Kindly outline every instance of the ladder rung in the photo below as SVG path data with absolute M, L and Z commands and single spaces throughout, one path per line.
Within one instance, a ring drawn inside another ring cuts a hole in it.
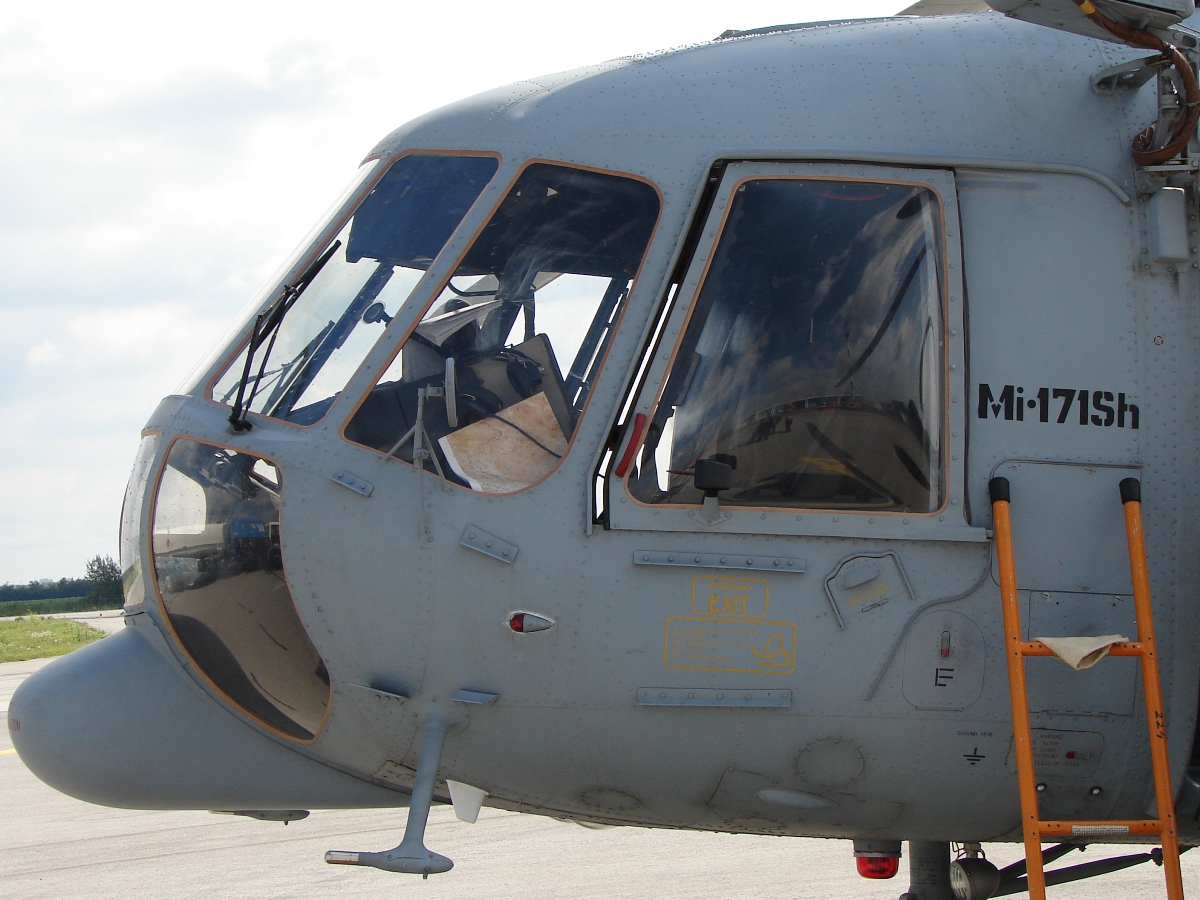
M 1084 820 L 1080 821 L 1039 821 L 1036 827 L 1041 836 L 1056 836 L 1099 837 L 1121 835 L 1161 835 L 1167 828 L 1161 820 L 1103 820 L 1093 821 Z
M 1002 608 L 1014 734 L 1014 751 L 1021 808 L 1030 900 L 1047 900 L 1042 839 L 1048 837 L 1086 841 L 1125 836 L 1156 836 L 1161 841 L 1163 869 L 1168 900 L 1184 900 L 1160 679 L 1153 625 L 1153 615 L 1140 498 L 1140 483 L 1134 478 L 1123 479 L 1118 486 L 1124 514 L 1138 641 L 1124 641 L 1110 646 L 1110 655 L 1139 657 L 1149 740 L 1150 759 L 1159 818 L 1148 820 L 1069 820 L 1041 821 L 1038 806 L 1038 793 L 1029 710 L 1025 658 L 1054 655 L 1041 641 L 1024 641 L 1014 555 L 1009 481 L 1001 476 L 989 480 L 989 494 L 992 504 L 996 559 Z
M 1028 642 L 1018 642 L 1016 646 L 1021 655 L 1043 657 L 1054 656 L 1053 652 L 1040 641 L 1032 641 Z M 1113 644 L 1110 649 L 1110 656 L 1141 656 L 1145 652 L 1143 644 L 1139 642 L 1123 642 Z
M 1146 651 L 1145 645 L 1139 642 L 1126 642 L 1124 643 L 1114 644 L 1110 649 L 1110 656 L 1140 656 L 1145 655 Z

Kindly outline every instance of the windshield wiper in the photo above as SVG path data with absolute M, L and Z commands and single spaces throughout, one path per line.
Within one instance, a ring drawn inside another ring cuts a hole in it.
M 300 295 L 323 268 L 341 245 L 341 240 L 335 240 L 331 246 L 319 257 L 290 285 L 285 285 L 281 294 L 257 319 L 248 344 L 243 374 L 238 384 L 237 394 L 229 420 L 235 432 L 249 431 L 252 426 L 245 416 L 261 383 L 281 323 Z M 254 379 L 254 384 L 247 398 L 245 394 L 255 355 L 269 335 L 270 341 Z

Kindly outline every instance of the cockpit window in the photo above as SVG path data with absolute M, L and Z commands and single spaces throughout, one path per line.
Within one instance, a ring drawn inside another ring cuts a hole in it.
M 179 438 L 171 447 L 157 488 L 152 527 L 155 577 L 170 626 L 190 658 L 229 700 L 259 721 L 291 737 L 303 740 L 312 739 L 324 721 L 330 697 L 329 674 L 298 617 L 284 574 L 279 530 L 282 478 L 272 462 L 241 452 Z
M 320 419 L 365 357 L 499 167 L 491 156 L 407 155 L 397 160 L 367 195 L 341 233 L 300 277 L 260 316 L 249 343 L 218 380 L 213 399 L 235 406 L 236 417 L 250 411 L 308 426 Z
M 942 442 L 944 346 L 940 284 L 941 250 L 939 200 L 930 189 L 897 183 L 806 179 L 757 179 L 737 186 L 723 231 L 646 435 L 638 466 L 630 475 L 629 489 L 645 503 L 700 504 L 704 495 L 692 483 L 696 461 L 707 459 L 729 466 L 729 487 L 718 495 L 728 505 L 931 513 L 942 505 Z
M 409 462 L 417 458 L 452 481 L 486 493 L 510 493 L 536 482 L 552 471 L 565 453 L 600 367 L 657 219 L 660 199 L 652 185 L 626 177 L 540 163 L 528 165 L 344 431 L 348 439 Z

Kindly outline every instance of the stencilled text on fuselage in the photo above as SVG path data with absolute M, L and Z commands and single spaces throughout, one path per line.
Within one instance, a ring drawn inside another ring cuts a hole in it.
M 978 389 L 977 417 L 981 419 L 995 418 L 1012 421 L 1035 421 L 1043 423 L 1071 424 L 1138 429 L 1140 413 L 1137 404 L 1130 403 L 1125 392 L 1058 387 L 1054 388 L 1042 387 L 1027 394 L 1023 387 L 1009 384 L 994 388 L 989 383 L 980 383 Z

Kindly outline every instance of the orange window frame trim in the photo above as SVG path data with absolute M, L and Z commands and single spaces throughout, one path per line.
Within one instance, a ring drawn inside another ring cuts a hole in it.
M 727 197 L 731 200 L 742 185 L 754 181 L 853 181 L 867 183 L 910 186 L 930 191 L 937 200 L 941 263 L 939 274 L 939 303 L 941 315 L 941 335 L 944 348 L 949 344 L 949 283 L 950 273 L 944 196 L 934 185 L 925 182 L 896 179 L 825 175 L 783 174 L 774 175 L 756 174 L 744 177 L 731 184 Z M 662 377 L 648 410 L 643 413 L 647 421 L 652 421 L 661 399 L 681 345 L 695 310 L 695 301 L 706 284 L 716 248 L 725 232 L 733 204 L 727 202 L 696 286 L 690 296 L 689 305 L 664 368 Z M 809 507 L 770 507 L 727 505 L 731 509 L 753 512 L 794 515 L 796 510 L 814 514 L 917 518 L 929 519 L 944 514 L 950 505 L 950 491 L 945 489 L 941 504 L 936 510 L 922 513 L 866 510 L 820 509 Z M 940 473 L 944 482 L 947 472 L 947 457 L 949 453 L 950 366 L 948 352 L 944 352 L 942 363 L 943 384 L 942 397 L 942 432 L 940 444 Z M 694 505 L 674 503 L 652 504 L 642 502 L 629 488 L 630 466 L 620 478 L 626 497 L 638 507 L 649 510 L 677 509 L 684 510 L 695 509 Z M 622 456 L 630 455 L 631 446 L 634 459 L 644 445 L 647 430 L 643 426 L 639 434 L 633 435 Z M 678 293 L 670 308 L 664 313 L 664 331 L 678 301 Z M 630 410 L 636 405 L 636 392 Z M 637 392 L 646 389 L 644 382 Z M 701 250 L 698 244 L 693 256 Z
M 439 283 L 386 360 L 379 368 L 380 373 L 386 372 L 416 329 L 420 321 L 443 291 L 456 270 L 509 195 L 513 187 L 527 169 L 534 165 L 547 165 L 620 177 L 646 184 L 654 190 L 659 204 L 658 213 L 637 269 L 631 281 L 630 298 L 639 285 L 641 275 L 661 224 L 664 198 L 659 186 L 647 177 L 625 172 L 543 158 L 530 158 L 516 171 L 483 221 L 473 233 L 455 260 L 446 278 Z M 383 455 L 378 449 L 353 441 L 346 437 L 345 431 L 375 386 L 374 382 L 361 396 L 343 422 L 338 435 L 349 444 Z M 536 487 L 552 476 L 561 465 L 561 459 L 552 469 L 539 479 L 516 491 L 503 494 L 486 494 L 490 497 L 514 496 Z M 629 305 L 626 301 L 611 331 L 614 336 L 620 331 Z M 562 455 L 563 460 L 569 455 L 580 429 L 577 425 Z M 594 392 L 589 395 L 578 415 L 581 421 L 591 405 Z M 597 371 L 603 372 L 612 349 L 611 341 Z M 453 483 L 451 486 L 472 494 L 479 492 Z M 411 467 L 405 460 L 396 460 Z
M 155 469 L 154 487 L 149 500 L 149 516 L 141 550 L 150 562 L 148 569 L 162 620 L 177 649 L 187 661 L 190 667 L 231 710 L 256 726 L 296 744 L 311 745 L 320 738 L 331 714 L 334 695 L 331 687 L 324 717 L 310 739 L 297 738 L 263 721 L 242 708 L 216 683 L 191 655 L 175 628 L 164 602 L 154 563 L 153 540 L 158 497 L 170 453 L 176 443 L 183 440 L 245 454 L 270 463 L 279 474 L 281 494 L 285 477 L 282 466 L 274 457 L 185 434 L 175 434 L 162 450 L 162 457 Z M 285 566 L 282 570 L 283 580 L 298 620 L 303 627 L 304 621 L 295 605 L 294 596 Z M 280 527 L 281 542 L 284 529 L 281 518 Z M 304 627 L 305 634 L 312 641 L 308 628 Z

